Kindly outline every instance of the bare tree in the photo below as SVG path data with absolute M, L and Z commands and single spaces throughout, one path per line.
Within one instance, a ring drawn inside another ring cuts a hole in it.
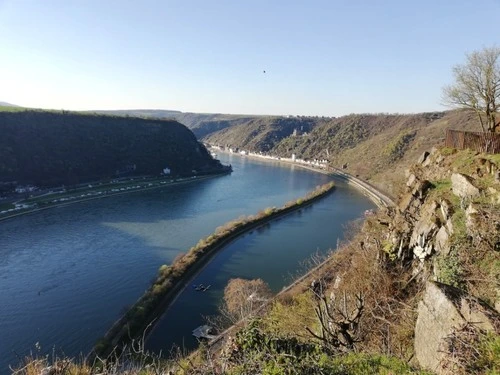
M 272 295 L 272 293 L 268 285 L 261 279 L 248 280 L 240 278 L 230 279 L 224 291 L 224 297 L 225 309 L 230 316 L 231 320 L 236 321 L 250 316 L 255 309 L 263 305 Z
M 346 295 L 344 291 L 343 299 L 337 300 L 335 294 L 332 293 L 329 302 L 324 295 L 317 303 L 315 310 L 317 317 L 321 327 L 319 333 L 315 333 L 308 327 L 305 328 L 312 336 L 319 340 L 324 347 L 331 352 L 347 351 L 351 351 L 355 349 L 355 344 L 361 341 L 359 325 L 364 309 L 364 299 L 361 294 L 356 295 L 354 300 Z
M 496 47 L 489 47 L 466 55 L 466 62 L 462 65 L 457 65 L 453 68 L 453 72 L 455 83 L 443 88 L 443 98 L 446 104 L 455 107 L 467 109 L 475 112 L 478 116 L 481 127 L 483 131 L 495 132 L 496 129 L 500 124 L 496 119 L 500 104 L 500 48 Z

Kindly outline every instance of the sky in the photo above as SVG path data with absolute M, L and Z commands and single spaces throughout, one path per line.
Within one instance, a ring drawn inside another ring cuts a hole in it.
M 500 44 L 500 32 L 496 20 L 500 10 L 500 0 L 282 0 L 15 0 L 0 0 L 0 101 L 31 107 L 74 110 L 123 109 L 167 109 L 188 112 L 249 114 L 338 116 L 352 113 L 410 113 L 448 109 L 441 104 L 442 87 L 452 82 L 452 66 L 465 62 L 465 53 Z

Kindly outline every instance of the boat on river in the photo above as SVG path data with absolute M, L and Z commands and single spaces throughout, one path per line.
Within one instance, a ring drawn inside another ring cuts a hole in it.
M 204 339 L 211 340 L 216 338 L 217 336 L 214 334 L 215 332 L 214 328 L 208 325 L 203 325 L 196 328 L 192 331 L 192 335 L 196 337 L 198 339 Z

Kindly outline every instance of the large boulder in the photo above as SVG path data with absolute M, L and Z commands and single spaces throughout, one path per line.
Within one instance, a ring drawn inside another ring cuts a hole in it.
M 471 199 L 476 197 L 480 195 L 480 190 L 475 186 L 471 177 L 460 173 L 453 173 L 451 177 L 452 187 L 453 193 L 457 196 L 464 199 Z
M 466 327 L 471 325 L 483 331 L 500 332 L 500 314 L 480 300 L 467 294 L 461 290 L 444 284 L 428 281 L 423 299 L 418 305 L 418 316 L 415 329 L 415 356 L 422 367 L 440 374 L 453 374 L 455 370 L 448 359 L 450 351 L 450 336 Z

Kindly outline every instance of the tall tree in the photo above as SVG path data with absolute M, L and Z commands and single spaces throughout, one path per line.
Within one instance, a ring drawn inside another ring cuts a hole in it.
M 489 47 L 466 55 L 466 62 L 461 65 L 456 65 L 453 69 L 453 73 L 455 81 L 452 85 L 444 87 L 443 92 L 443 96 L 445 103 L 451 106 L 470 110 L 475 112 L 478 116 L 481 127 L 483 131 L 495 132 L 498 127 L 500 130 L 500 121 L 497 122 L 497 117 L 500 104 L 500 48 L 496 47 Z

